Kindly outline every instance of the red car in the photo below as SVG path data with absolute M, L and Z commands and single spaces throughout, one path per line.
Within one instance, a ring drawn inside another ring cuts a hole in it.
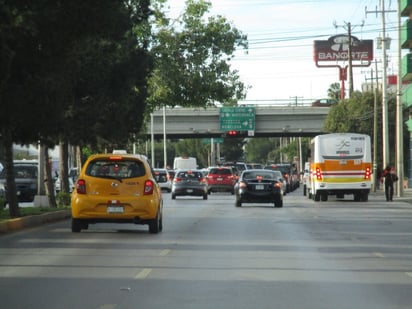
M 208 195 L 212 192 L 229 192 L 234 195 L 234 186 L 236 182 L 236 175 L 232 171 L 232 167 L 211 167 L 207 175 L 208 191 Z

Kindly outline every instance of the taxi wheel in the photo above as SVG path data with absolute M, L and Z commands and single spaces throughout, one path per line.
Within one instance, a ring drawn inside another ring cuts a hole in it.
M 156 218 L 152 220 L 149 224 L 149 233 L 155 234 L 160 232 L 158 231 L 161 231 L 162 227 L 162 221 L 161 216 L 159 210 L 156 217 Z
M 73 233 L 77 233 L 81 231 L 82 224 L 81 223 L 78 219 L 72 219 L 72 221 L 71 228 Z

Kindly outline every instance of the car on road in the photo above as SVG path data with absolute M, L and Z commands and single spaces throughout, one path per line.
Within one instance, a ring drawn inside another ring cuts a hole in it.
M 33 202 L 38 190 L 38 160 L 15 160 L 13 163 L 18 202 Z M 3 187 L 6 192 L 7 191 L 6 174 L 7 170 L 4 168 L 0 174 L 0 183 Z M 5 192 L 5 198 L 7 197 L 7 193 Z
M 283 195 L 285 196 L 287 193 L 284 189 L 286 188 L 288 184 L 287 183 L 286 179 L 284 178 L 282 173 L 281 172 L 276 170 L 277 171 L 272 171 L 275 172 L 276 177 L 282 184 Z
M 300 183 L 299 177 L 300 177 L 295 164 L 287 163 L 273 163 L 275 164 L 270 164 L 265 166 L 264 169 L 267 169 L 276 171 L 276 170 L 281 172 L 283 176 L 284 179 L 286 180 L 287 184 L 285 188 L 286 194 L 295 190 L 299 187 Z
M 283 193 L 282 184 L 277 175 L 274 171 L 262 169 L 243 170 L 238 182 L 235 186 L 235 205 L 240 208 L 245 203 L 271 203 L 276 207 L 283 207 Z
M 232 167 L 211 167 L 208 172 L 207 177 L 208 194 L 211 194 L 213 192 L 229 192 L 234 195 L 234 187 L 236 180 L 236 176 L 233 172 Z
M 206 201 L 208 197 L 207 186 L 207 182 L 205 177 L 201 170 L 181 169 L 177 170 L 172 184 L 171 198 L 175 200 L 177 196 L 201 196 Z
M 329 99 L 319 99 L 312 102 L 311 106 L 314 107 L 329 107 L 337 104 L 339 100 L 333 99 L 327 98 Z
M 173 169 L 167 169 L 168 172 L 170 177 L 171 182 L 172 182 L 175 175 L 175 172 L 177 172 Z
M 162 190 L 169 192 L 171 192 L 172 183 L 170 174 L 169 173 L 167 169 L 163 169 L 155 168 L 154 170 L 154 174 L 155 178 L 159 185 Z
M 89 224 L 100 223 L 125 223 L 148 224 L 150 233 L 157 233 L 163 230 L 163 204 L 162 193 L 148 162 L 144 156 L 127 154 L 97 154 L 89 157 L 83 166 L 76 183 L 76 187 L 71 198 L 72 220 L 72 232 L 79 232 L 83 229 L 88 229 Z

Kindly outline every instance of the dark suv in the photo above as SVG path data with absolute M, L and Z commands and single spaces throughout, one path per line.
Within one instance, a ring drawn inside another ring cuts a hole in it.
M 35 160 L 17 160 L 13 162 L 14 167 L 15 179 L 17 191 L 18 201 L 21 202 L 33 202 L 38 190 L 38 162 Z M 7 191 L 6 176 L 6 169 L 3 169 L 0 175 L 0 182 L 4 187 L 5 191 Z

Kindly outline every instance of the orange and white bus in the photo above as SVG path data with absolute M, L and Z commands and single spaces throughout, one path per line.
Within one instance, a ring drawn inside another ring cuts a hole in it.
M 331 133 L 317 136 L 311 140 L 310 177 L 310 190 L 309 195 L 316 201 L 328 201 L 328 195 L 335 195 L 339 198 L 343 198 L 347 194 L 353 194 L 354 201 L 367 201 L 372 184 L 372 172 L 371 149 L 370 138 L 368 135 L 355 133 Z

